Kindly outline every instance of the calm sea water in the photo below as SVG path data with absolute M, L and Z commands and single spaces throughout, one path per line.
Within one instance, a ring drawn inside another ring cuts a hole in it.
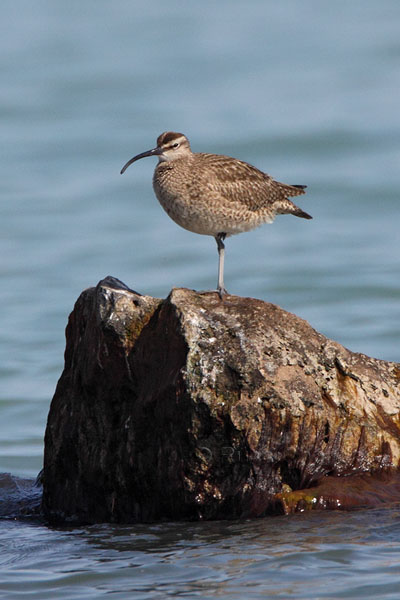
M 250 162 L 283 181 L 309 185 L 299 204 L 314 216 L 313 222 L 280 216 L 273 225 L 227 240 L 226 285 L 231 293 L 266 299 L 305 318 L 318 330 L 356 351 L 389 360 L 400 360 L 399 278 L 400 46 L 400 3 L 396 0 L 327 3 L 315 0 L 187 2 L 174 0 L 87 2 L 3 0 L 0 50 L 2 139 L 0 225 L 0 472 L 33 479 L 42 466 L 43 436 L 50 401 L 63 366 L 64 326 L 79 292 L 110 273 L 139 292 L 165 297 L 173 285 L 209 289 L 216 285 L 217 253 L 214 240 L 181 230 L 163 213 L 152 193 L 153 158 L 133 165 L 122 178 L 118 170 L 133 155 L 153 147 L 158 134 L 165 130 L 182 131 L 190 138 L 193 150 L 230 154 Z M 398 508 L 384 510 L 291 517 L 239 523 L 208 523 L 116 528 L 108 526 L 58 531 L 30 522 L 3 521 L 0 526 L 0 592 L 3 597 L 91 598 L 113 593 L 113 598 L 212 598 L 398 598 L 400 586 L 400 533 Z

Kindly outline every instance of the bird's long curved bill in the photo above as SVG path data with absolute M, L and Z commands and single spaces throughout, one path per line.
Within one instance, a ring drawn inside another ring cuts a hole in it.
M 156 156 L 162 154 L 162 149 L 161 151 L 159 147 L 152 149 L 137 155 L 130 159 L 123 167 L 120 172 L 120 174 L 123 174 L 128 167 L 134 162 L 142 158 L 150 156 Z

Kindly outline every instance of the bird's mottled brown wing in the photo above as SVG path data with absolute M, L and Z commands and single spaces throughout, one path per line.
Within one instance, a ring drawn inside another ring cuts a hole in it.
M 245 162 L 222 155 L 204 154 L 198 153 L 196 159 L 197 177 L 201 177 L 203 186 L 206 185 L 209 191 L 233 203 L 238 202 L 247 206 L 249 210 L 257 210 L 271 205 L 275 202 L 305 193 L 302 188 L 288 185 L 275 181 L 272 177 Z

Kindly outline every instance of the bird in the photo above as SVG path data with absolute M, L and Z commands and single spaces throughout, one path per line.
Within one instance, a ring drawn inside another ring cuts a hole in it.
M 146 157 L 154 156 L 158 158 L 153 177 L 153 188 L 159 202 L 170 218 L 185 229 L 198 234 L 213 236 L 216 240 L 218 252 L 218 276 L 217 291 L 221 299 L 228 294 L 224 282 L 224 273 L 225 239 L 230 236 L 251 230 L 265 223 L 271 223 L 278 214 L 289 214 L 306 219 L 313 218 L 288 198 L 304 194 L 306 185 L 290 185 L 282 183 L 248 163 L 229 156 L 207 153 L 192 152 L 188 138 L 182 133 L 167 131 L 158 136 L 155 148 L 136 155 L 123 166 L 120 173 L 123 174 L 132 163 Z

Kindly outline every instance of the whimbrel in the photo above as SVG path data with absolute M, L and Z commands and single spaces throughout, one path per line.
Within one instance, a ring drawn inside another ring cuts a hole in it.
M 133 157 L 122 167 L 121 174 L 135 161 L 148 156 L 157 156 L 159 161 L 155 169 L 153 180 L 154 191 L 160 203 L 169 216 L 180 226 L 195 233 L 213 236 L 217 244 L 219 258 L 217 290 L 221 298 L 227 293 L 224 284 L 224 241 L 226 237 L 253 229 L 264 223 L 271 223 L 277 214 L 290 214 L 307 219 L 313 218 L 293 203 L 289 198 L 304 194 L 305 185 L 288 185 L 274 180 L 271 176 L 240 160 L 228 156 L 205 153 L 193 153 L 186 135 L 174 132 L 164 132 L 158 138 L 156 147 Z

